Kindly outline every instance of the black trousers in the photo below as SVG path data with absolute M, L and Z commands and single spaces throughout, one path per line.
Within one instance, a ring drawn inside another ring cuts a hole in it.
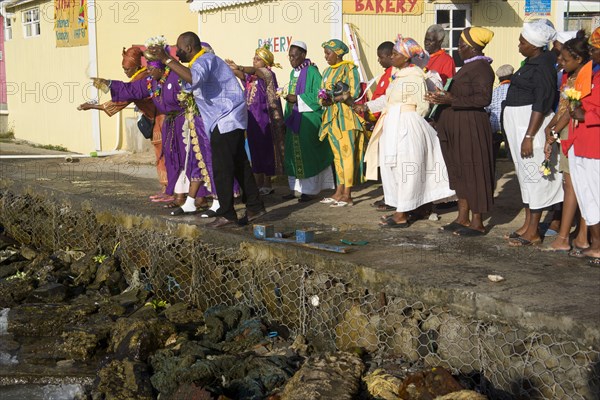
M 234 208 L 234 195 L 233 190 L 234 178 L 237 180 L 242 190 L 243 199 L 245 200 L 247 210 L 254 212 L 258 212 L 264 208 L 245 150 L 244 143 L 244 130 L 240 129 L 221 134 L 217 126 L 211 133 L 211 143 L 214 183 L 220 206 L 216 216 L 222 216 L 230 220 L 237 220 L 237 215 Z

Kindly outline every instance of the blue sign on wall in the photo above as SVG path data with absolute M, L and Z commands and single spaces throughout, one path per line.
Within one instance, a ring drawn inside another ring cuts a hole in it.
M 551 0 L 525 0 L 525 14 L 528 15 L 532 14 L 541 15 L 551 15 Z

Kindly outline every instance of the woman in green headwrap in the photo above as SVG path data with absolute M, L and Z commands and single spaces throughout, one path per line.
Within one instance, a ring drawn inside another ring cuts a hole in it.
M 343 56 L 348 53 L 349 49 L 341 40 L 333 39 L 322 44 L 326 60 L 329 66 L 324 72 L 319 98 L 324 110 L 320 132 L 320 140 L 328 139 L 334 155 L 334 162 L 337 181 L 338 185 L 335 194 L 330 198 L 323 199 L 321 203 L 329 203 L 331 207 L 342 207 L 353 204 L 351 196 L 351 187 L 364 181 L 363 162 L 366 138 L 364 126 L 364 120 L 353 111 L 352 106 L 353 100 L 360 95 L 360 81 L 357 67 L 350 61 L 344 61 Z

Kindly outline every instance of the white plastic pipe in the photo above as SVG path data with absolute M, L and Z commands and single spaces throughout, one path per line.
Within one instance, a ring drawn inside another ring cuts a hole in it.
M 88 50 L 90 67 L 89 68 L 89 73 L 91 77 L 98 77 L 97 43 L 96 16 L 96 7 L 95 0 L 88 0 L 87 4 L 88 18 Z M 92 110 L 92 134 L 93 144 L 96 151 L 100 151 L 102 149 L 101 145 L 100 130 L 100 117 L 99 110 Z M 98 99 L 99 97 L 98 89 L 92 87 L 93 98 Z

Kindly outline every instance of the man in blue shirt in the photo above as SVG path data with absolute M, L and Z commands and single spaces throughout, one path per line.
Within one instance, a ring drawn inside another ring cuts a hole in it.
M 248 113 L 244 93 L 237 79 L 227 64 L 216 55 L 206 52 L 202 47 L 200 39 L 194 32 L 184 32 L 177 40 L 177 56 L 180 62 L 173 59 L 160 47 L 152 47 L 149 52 L 169 67 L 186 83 L 185 90 L 192 91 L 207 131 L 210 136 L 211 143 L 214 183 L 219 200 L 220 207 L 216 213 L 216 219 L 206 226 L 218 228 L 236 223 L 246 224 L 265 214 L 266 210 L 260 198 L 258 190 L 244 147 L 244 133 L 247 126 Z M 240 183 L 246 203 L 246 214 L 239 222 L 234 208 L 234 196 L 233 191 L 234 177 Z M 179 62 L 189 63 L 190 67 L 186 67 Z
M 486 110 L 490 116 L 490 121 L 493 134 L 493 153 L 494 165 L 495 165 L 501 143 L 504 141 L 504 135 L 501 123 L 502 105 L 506 98 L 511 79 L 515 69 L 510 65 L 506 64 L 501 66 L 496 70 L 496 74 L 499 80 L 499 85 L 493 90 L 492 99 L 490 105 L 486 107 Z

